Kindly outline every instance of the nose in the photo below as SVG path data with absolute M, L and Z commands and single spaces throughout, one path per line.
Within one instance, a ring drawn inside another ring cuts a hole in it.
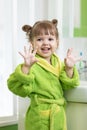
M 48 45 L 49 43 L 49 42 L 46 38 L 43 42 L 44 45 Z

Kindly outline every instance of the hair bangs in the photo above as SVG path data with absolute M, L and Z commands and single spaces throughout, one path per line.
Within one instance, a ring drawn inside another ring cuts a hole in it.
M 55 35 L 55 32 L 53 26 L 50 24 L 45 23 L 41 23 L 35 28 L 34 32 L 34 36 L 45 35 L 50 35 L 48 34 Z

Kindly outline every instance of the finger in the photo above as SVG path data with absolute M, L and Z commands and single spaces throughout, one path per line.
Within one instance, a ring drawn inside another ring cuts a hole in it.
M 72 48 L 68 49 L 67 54 L 68 55 L 70 55 L 72 51 L 71 49 Z
M 73 50 L 73 48 L 69 48 L 67 52 L 67 56 L 71 55 L 71 54 Z
M 18 52 L 23 58 L 26 57 L 22 54 L 24 53 Z
M 81 61 L 82 61 L 82 57 L 78 57 L 80 58 L 76 58 L 76 62 Z
M 39 47 L 36 47 L 33 52 L 33 53 L 35 56 L 38 48 Z
M 30 44 L 29 51 L 29 53 L 32 53 L 33 49 L 32 44 Z
M 67 58 L 70 52 L 69 48 L 67 51 Z
M 27 54 L 27 50 L 25 45 L 24 48 L 24 53 Z

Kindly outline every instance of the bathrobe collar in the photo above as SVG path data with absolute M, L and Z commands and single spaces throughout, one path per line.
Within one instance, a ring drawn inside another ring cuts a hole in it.
M 51 57 L 52 66 L 51 64 L 50 64 L 44 59 L 38 55 L 36 55 L 37 60 L 38 60 L 37 64 L 38 64 L 45 69 L 50 72 L 57 76 L 59 76 L 59 74 L 61 70 L 61 63 L 59 59 L 56 54 L 53 54 Z

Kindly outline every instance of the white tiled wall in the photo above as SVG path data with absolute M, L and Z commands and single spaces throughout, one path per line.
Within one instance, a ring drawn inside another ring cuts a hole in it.
M 83 54 L 83 59 L 87 60 L 87 38 L 63 38 L 65 39 L 60 39 L 60 43 L 58 52 L 61 58 L 63 58 L 67 55 L 66 54 L 68 48 L 73 48 L 73 49 L 77 56 L 79 56 L 80 52 L 84 53 Z
M 80 65 L 80 60 L 79 63 L 78 61 L 76 65 L 79 71 L 80 75 L 80 79 L 83 80 L 87 80 L 87 62 L 86 63 L 86 67 L 83 66 L 85 66 L 85 62 L 84 64 L 83 60 L 87 61 L 87 42 L 87 38 L 66 38 L 64 39 L 60 39 L 60 43 L 59 47 L 58 52 L 57 52 L 60 57 L 62 60 L 63 61 L 66 56 L 66 55 L 68 48 L 73 48 L 73 52 L 76 57 L 77 55 L 77 58 L 80 58 L 81 57 L 82 58 L 82 62 L 81 60 L 82 64 L 83 64 L 82 69 Z M 80 52 L 82 52 L 82 56 L 81 56 L 80 56 Z

